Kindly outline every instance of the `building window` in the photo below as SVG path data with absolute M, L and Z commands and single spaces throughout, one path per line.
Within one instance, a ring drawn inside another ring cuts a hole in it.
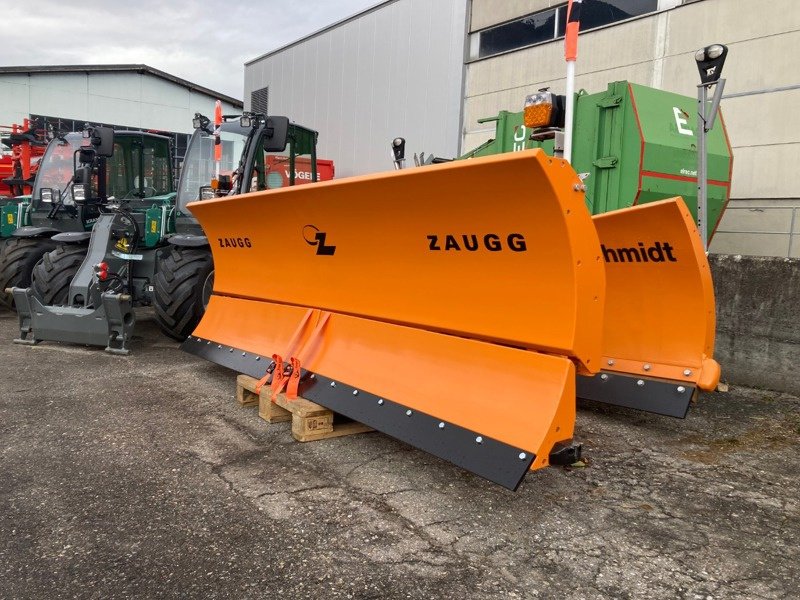
M 519 19 L 477 32 L 470 36 L 470 61 L 483 58 L 541 43 L 549 42 L 565 35 L 567 3 L 559 6 L 525 16 Z M 580 31 L 587 31 L 657 11 L 659 0 L 588 0 L 582 3 Z
M 269 114 L 268 109 L 269 86 L 251 92 L 251 104 L 250 111 L 256 113 L 267 115 Z
M 518 20 L 485 30 L 477 34 L 479 38 L 479 53 L 477 58 L 481 58 L 520 48 L 542 42 L 550 41 L 556 38 L 558 34 L 556 28 L 558 8 L 545 11 L 530 15 Z

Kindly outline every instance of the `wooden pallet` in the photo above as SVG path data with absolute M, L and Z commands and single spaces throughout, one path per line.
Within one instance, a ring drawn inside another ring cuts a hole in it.
M 258 405 L 260 417 L 270 423 L 292 421 L 292 436 L 298 441 L 305 442 L 373 431 L 370 427 L 348 419 L 320 405 L 300 397 L 290 400 L 282 392 L 272 402 L 270 386 L 264 386 L 260 394 L 256 394 L 255 390 L 258 380 L 246 375 L 238 375 L 236 397 L 241 406 Z

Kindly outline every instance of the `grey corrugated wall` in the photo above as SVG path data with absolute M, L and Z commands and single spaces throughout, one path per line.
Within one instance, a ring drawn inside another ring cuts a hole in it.
M 417 150 L 451 158 L 459 152 L 467 0 L 395 0 L 383 4 L 292 45 L 245 64 L 245 108 L 249 109 L 251 91 L 269 86 L 269 110 L 271 114 L 283 114 L 320 132 L 319 156 L 335 160 L 337 178 L 392 169 L 389 145 L 392 138 L 402 134 L 407 140 L 407 157 Z

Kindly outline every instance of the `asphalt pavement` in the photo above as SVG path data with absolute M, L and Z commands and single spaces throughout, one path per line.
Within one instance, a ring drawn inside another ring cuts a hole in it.
M 585 466 L 530 472 L 518 492 L 510 492 L 382 434 L 372 433 L 305 443 L 293 441 L 288 423 L 266 424 L 253 407 L 240 407 L 235 400 L 235 373 L 180 352 L 177 344 L 160 335 L 148 313 L 141 313 L 130 357 L 110 356 L 101 350 L 50 343 L 29 347 L 11 344 L 17 328 L 16 316 L 3 311 L 0 324 L 0 598 L 345 598 L 368 599 L 407 598 L 626 598 L 749 599 L 798 597 L 800 586 L 800 468 L 795 454 L 800 440 L 800 400 L 792 395 L 742 388 L 702 396 L 684 421 L 595 404 L 579 408 L 575 439 L 584 443 Z

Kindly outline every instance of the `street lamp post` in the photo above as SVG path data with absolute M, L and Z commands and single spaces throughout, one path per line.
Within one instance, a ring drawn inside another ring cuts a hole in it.
M 727 46 L 720 44 L 713 44 L 696 51 L 695 56 L 702 84 L 698 85 L 698 159 L 697 182 L 697 221 L 704 249 L 708 252 L 707 175 L 707 134 L 713 127 L 726 81 L 720 77 L 728 51 Z M 710 88 L 716 86 L 710 108 L 708 104 L 708 92 Z

